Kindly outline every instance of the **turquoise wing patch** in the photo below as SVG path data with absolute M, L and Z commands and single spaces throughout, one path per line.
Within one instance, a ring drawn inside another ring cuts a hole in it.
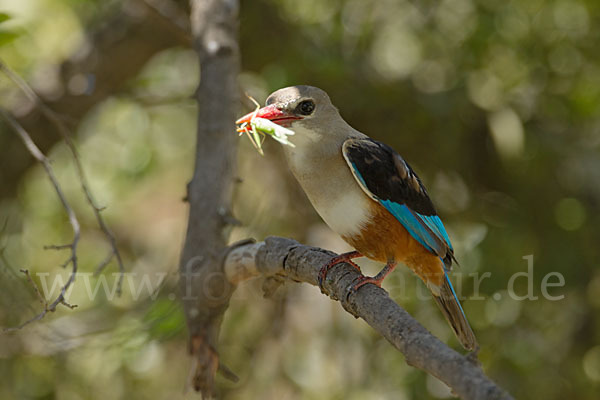
M 360 172 L 354 163 L 350 163 L 354 175 L 363 189 L 372 198 L 381 204 L 406 228 L 410 235 L 422 245 L 434 254 L 446 254 L 445 246 L 451 250 L 453 250 L 449 237 L 441 220 L 438 215 L 422 215 L 410 209 L 407 205 L 398 203 L 391 200 L 383 200 L 369 190 L 365 181 Z

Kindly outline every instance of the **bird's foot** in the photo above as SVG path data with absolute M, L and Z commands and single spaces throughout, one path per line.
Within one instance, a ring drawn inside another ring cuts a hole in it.
M 368 277 L 363 275 L 358 278 L 355 284 L 352 285 L 347 288 L 346 297 L 345 296 L 346 301 L 349 301 L 350 295 L 357 293 L 358 289 L 367 284 L 371 283 L 377 286 L 377 287 L 381 287 L 382 282 L 384 278 Z
M 355 292 L 361 287 L 369 283 L 376 285 L 377 287 L 381 287 L 384 277 L 379 278 L 375 277 L 370 277 L 362 276 L 358 278 L 358 282 L 351 286 L 350 291 Z
M 323 284 L 326 278 L 329 269 L 336 265 L 340 263 L 347 263 L 351 265 L 358 270 L 359 273 L 361 273 L 361 268 L 351 260 L 355 258 L 363 256 L 357 251 L 352 252 L 346 253 L 334 257 L 322 267 L 319 273 L 318 280 L 318 284 L 320 289 L 322 293 L 324 293 Z
M 348 292 L 345 299 L 348 299 L 350 295 L 356 293 L 359 288 L 369 283 L 376 285 L 377 287 L 381 287 L 381 285 L 386 276 L 395 268 L 396 264 L 395 262 L 388 262 L 384 268 L 374 277 L 368 277 L 362 276 L 358 278 L 358 282 L 348 288 Z

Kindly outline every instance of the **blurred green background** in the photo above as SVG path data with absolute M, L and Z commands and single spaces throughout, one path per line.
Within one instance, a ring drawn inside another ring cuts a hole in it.
M 419 172 L 448 228 L 461 266 L 455 274 L 466 312 L 482 347 L 480 358 L 487 373 L 517 398 L 596 399 L 600 390 L 600 273 L 598 269 L 600 238 L 600 3 L 596 0 L 444 0 L 440 1 L 348 0 L 243 0 L 240 9 L 241 88 L 263 102 L 271 91 L 294 84 L 310 84 L 325 89 L 350 125 L 394 147 Z M 129 275 L 122 298 L 113 298 L 102 290 L 91 299 L 85 284 L 114 286 L 116 266 L 112 263 L 100 278 L 78 279 L 68 299 L 77 309 L 62 309 L 15 333 L 0 335 L 0 399 L 161 399 L 196 398 L 184 390 L 190 365 L 183 314 L 176 297 L 177 264 L 186 224 L 185 184 L 191 178 L 194 156 L 196 106 L 192 98 L 199 77 L 196 55 L 186 41 L 187 1 L 1 0 L 0 9 L 8 19 L 0 24 L 0 58 L 28 81 L 70 124 L 93 190 L 118 241 Z M 235 293 L 223 325 L 220 350 L 223 361 L 242 378 L 236 385 L 218 378 L 221 395 L 227 399 L 437 399 L 451 396 L 440 382 L 406 365 L 402 356 L 362 321 L 356 320 L 312 286 L 289 283 L 271 300 L 262 299 L 259 281 L 243 283 Z M 69 242 L 71 234 L 67 219 L 43 171 L 22 148 L 13 131 L 2 123 L 0 130 L 0 300 L 0 327 L 15 326 L 36 314 L 41 307 L 19 268 L 29 268 L 38 283 L 69 275 L 60 266 L 67 254 L 43 250 L 44 245 Z M 230 240 L 279 234 L 338 252 L 348 247 L 322 223 L 284 165 L 278 144 L 265 142 L 265 157 L 260 157 L 245 138 L 239 140 L 239 184 L 234 213 L 244 224 L 233 230 Z M 31 116 L 32 106 L 3 74 L 0 78 L 0 105 L 22 120 L 52 160 L 59 179 L 84 228 L 79 252 L 81 272 L 92 273 L 110 249 L 82 195 L 68 150 L 55 133 Z M 395 299 L 436 335 L 457 349 L 459 345 L 431 300 L 419 298 L 423 286 L 406 269 L 399 269 L 384 284 Z M 529 255 L 533 255 L 533 276 L 514 280 L 514 293 L 523 297 L 531 286 L 536 300 L 518 300 L 508 292 L 511 275 L 527 271 Z M 551 271 L 564 276 L 564 286 L 547 289 L 556 301 L 543 297 L 542 280 Z M 98 76 L 67 71 L 100 65 L 109 72 Z M 163 22 L 136 29 L 160 13 Z M 253 106 L 241 95 L 240 114 Z M 143 275 L 149 277 L 149 290 L 139 290 Z M 490 272 L 477 288 L 472 278 Z M 368 273 L 381 267 L 361 261 Z

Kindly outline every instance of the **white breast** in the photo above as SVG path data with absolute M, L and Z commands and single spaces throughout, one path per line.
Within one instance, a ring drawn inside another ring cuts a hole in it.
M 356 189 L 352 189 L 340 192 L 331 193 L 327 196 L 317 196 L 313 199 L 309 193 L 309 198 L 318 213 L 331 229 L 340 235 L 345 236 L 351 236 L 360 233 L 360 229 L 365 226 L 370 217 L 370 200 L 356 184 Z

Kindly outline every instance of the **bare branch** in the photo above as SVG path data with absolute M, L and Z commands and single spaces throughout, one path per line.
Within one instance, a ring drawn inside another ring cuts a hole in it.
M 64 121 L 77 121 L 95 105 L 110 95 L 119 91 L 146 63 L 152 56 L 162 50 L 176 46 L 188 47 L 191 43 L 189 24 L 186 14 L 187 2 L 183 0 L 162 1 L 150 0 L 127 0 L 118 12 L 111 16 L 108 22 L 89 34 L 89 50 L 78 52 L 60 66 L 60 84 L 66 87 L 72 78 L 79 76 L 92 77 L 94 83 L 84 95 L 66 90 L 60 98 L 51 100 L 53 109 L 49 108 L 30 87 L 17 75 L 2 64 L 2 68 L 37 107 L 26 115 L 19 117 L 21 127 L 28 127 L 22 130 L 30 132 L 29 141 L 33 143 L 32 135 L 36 138 L 37 150 L 43 155 L 41 149 L 48 149 L 55 141 L 51 131 L 56 130 L 66 140 L 75 158 L 77 155 Z M 28 165 L 19 148 L 9 137 L 3 145 L 12 150 L 13 158 L 3 160 L 3 167 L 9 166 L 7 175 L 2 177 L 3 184 L 0 197 L 12 194 L 14 190 L 14 184 Z M 100 215 L 104 207 L 96 206 L 90 191 L 83 189 L 100 226 L 110 243 L 111 250 L 105 259 L 97 266 L 96 273 L 100 272 L 115 258 L 120 272 L 117 293 L 121 293 L 124 267 L 115 239 Z M 72 244 L 46 247 L 54 249 L 71 249 Z M 53 306 L 53 309 L 59 304 L 74 308 L 63 299 Z M 73 262 L 77 263 L 76 258 L 69 257 L 63 266 Z M 46 312 L 36 315 L 35 321 L 45 317 Z M 53 123 L 48 125 L 46 119 L 39 117 L 40 112 Z M 70 285 L 75 278 L 72 274 L 65 286 Z M 16 328 L 19 329 L 33 321 L 28 321 Z M 83 173 L 80 163 L 76 167 Z M 88 188 L 84 178 L 82 182 Z M 26 150 L 31 152 L 29 145 Z
M 93 211 L 98 225 L 104 234 L 111 247 L 111 250 L 106 260 L 101 263 L 96 272 L 99 273 L 109 264 L 112 259 L 116 259 L 119 270 L 119 275 L 116 292 L 119 297 L 121 294 L 123 277 L 125 271 L 120 252 L 117 246 L 115 236 L 108 227 L 101 213 L 104 208 L 97 206 L 89 186 L 76 146 L 72 139 L 70 131 L 58 114 L 48 107 L 29 85 L 18 75 L 13 71 L 0 59 L 0 70 L 6 74 L 41 111 L 55 126 L 70 150 L 71 155 L 74 162 L 79 180 L 87 201 Z M 45 159 L 42 153 L 22 127 L 21 129 L 27 136 L 28 140 L 25 144 L 36 159 L 40 160 L 40 155 Z M 68 247 L 68 246 L 47 246 L 47 248 L 52 248 L 56 249 Z M 31 145 L 37 149 L 38 155 L 33 154 Z
M 92 108 L 109 97 L 127 90 L 129 84 L 152 57 L 161 51 L 178 46 L 186 48 L 191 47 L 191 37 L 187 15 L 189 8 L 188 0 L 126 0 L 119 2 L 102 8 L 106 15 L 85 32 L 85 40 L 69 57 L 56 67 L 58 73 L 52 86 L 56 88 L 43 101 L 62 118 L 72 130 Z M 17 183 L 32 163 L 17 136 L 0 134 L 0 147 L 6 150 L 0 162 L 0 199 L 15 195 Z M 42 151 L 47 152 L 60 138 L 60 132 L 41 115 L 40 109 L 24 107 L 19 104 L 17 109 L 11 111 Z M 73 81 L 81 84 L 73 86 Z
M 212 299 L 212 290 L 204 290 L 197 282 L 219 270 L 227 244 L 226 238 L 232 218 L 227 218 L 231 208 L 236 150 L 235 120 L 239 102 L 238 94 L 239 52 L 237 41 L 237 14 L 239 5 L 237 0 L 191 0 L 191 22 L 195 45 L 201 65 L 201 80 L 196 94 L 199 106 L 195 169 L 193 178 L 188 187 L 187 199 L 191 205 L 185 243 L 182 253 L 180 263 L 182 297 L 190 336 L 189 343 L 193 361 L 190 382 L 193 387 L 207 397 L 213 394 L 215 372 L 221 371 L 228 377 L 228 369 L 221 364 L 216 350 L 222 317 L 228 305 L 229 296 Z
M 405 355 L 407 364 L 425 371 L 446 383 L 454 393 L 464 399 L 511 399 L 512 397 L 500 388 L 485 375 L 473 357 L 462 355 L 451 349 L 435 337 L 390 298 L 386 291 L 373 285 L 366 285 L 355 293 L 348 291 L 360 276 L 356 269 L 347 264 L 342 264 L 330 270 L 324 288 L 332 299 L 340 301 L 345 310 L 357 318 L 361 318 Z M 288 239 L 273 237 L 259 243 L 249 243 L 233 247 L 225 259 L 223 267 L 223 273 L 228 282 L 234 285 L 243 280 L 260 275 L 268 277 L 287 277 L 294 281 L 305 282 L 316 286 L 320 268 L 336 254 L 325 250 L 302 245 L 295 241 Z
M 48 304 L 45 298 L 42 296 L 40 291 L 38 287 L 32 279 L 28 270 L 26 269 L 20 269 L 20 273 L 21 272 L 25 274 L 28 281 L 33 288 L 35 293 L 38 300 L 42 305 L 45 311 L 48 307 Z
M 72 252 L 64 265 L 66 267 L 69 263 L 72 266 L 71 273 L 67 281 L 63 286 L 60 293 L 54 301 L 49 305 L 45 305 L 44 310 L 33 318 L 16 327 L 2 329 L 7 332 L 20 329 L 32 322 L 42 319 L 46 315 L 48 311 L 53 312 L 60 303 L 70 308 L 77 307 L 67 303 L 65 297 L 67 291 L 74 281 L 78 269 L 77 248 L 80 237 L 80 227 L 79 222 L 73 210 L 69 204 L 55 175 L 48 159 L 35 144 L 29 135 L 17 121 L 5 110 L 0 107 L 0 113 L 3 117 L 19 136 L 32 156 L 42 164 L 59 198 L 62 205 L 66 212 L 73 231 L 73 240 L 68 246 Z
M 46 250 L 61 250 L 68 249 L 72 247 L 72 244 L 70 243 L 66 244 L 60 245 L 45 245 L 44 248 Z

